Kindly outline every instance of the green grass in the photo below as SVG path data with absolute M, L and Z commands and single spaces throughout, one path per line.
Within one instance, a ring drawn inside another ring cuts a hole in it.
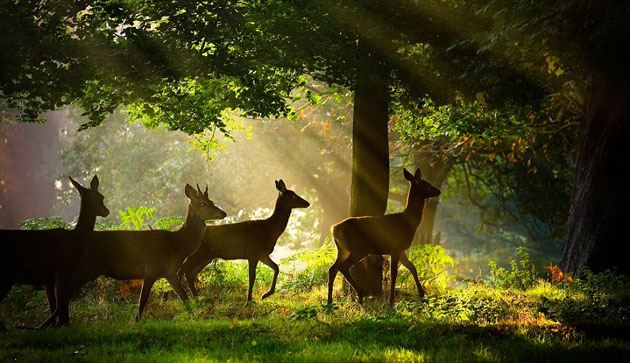
M 0 362 L 9 361 L 196 361 L 440 361 L 448 362 L 497 361 L 629 361 L 628 319 L 629 291 L 627 284 L 605 288 L 582 285 L 559 287 L 541 281 L 528 290 L 507 289 L 472 283 L 467 286 L 434 291 L 419 301 L 410 285 L 403 286 L 393 307 L 388 306 L 382 298 L 369 298 L 362 307 L 336 289 L 334 308 L 324 307 L 325 287 L 320 284 L 309 290 L 301 292 L 280 287 L 280 292 L 267 300 L 244 304 L 245 290 L 241 283 L 233 286 L 207 286 L 203 297 L 191 301 L 187 310 L 178 299 L 161 302 L 157 294 L 152 297 L 142 322 L 134 323 L 136 298 L 118 301 L 109 294 L 89 292 L 74 303 L 72 311 L 73 327 L 36 332 L 14 328 L 20 325 L 34 325 L 46 317 L 46 305 L 40 293 L 27 292 L 21 302 L 17 290 L 0 305 L 0 314 L 11 331 L 0 333 Z M 260 298 L 269 281 L 257 281 L 256 298 Z

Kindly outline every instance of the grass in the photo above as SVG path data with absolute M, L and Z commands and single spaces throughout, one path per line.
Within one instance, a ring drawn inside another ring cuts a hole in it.
M 607 286 L 590 286 L 585 283 L 558 287 L 541 280 L 528 289 L 495 288 L 484 283 L 470 283 L 464 286 L 433 291 L 423 300 L 418 299 L 411 285 L 405 284 L 399 291 L 396 304 L 390 308 L 381 297 L 368 299 L 363 306 L 344 296 L 338 287 L 333 308 L 324 306 L 325 286 L 320 284 L 304 291 L 295 290 L 290 283 L 281 285 L 278 293 L 269 299 L 245 304 L 245 284 L 207 285 L 203 297 L 192 300 L 187 308 L 178 300 L 161 301 L 156 294 L 152 298 L 141 323 L 135 323 L 135 298 L 117 299 L 115 293 L 97 293 L 94 287 L 72 305 L 73 326 L 38 332 L 11 328 L 22 324 L 34 325 L 46 317 L 46 305 L 41 292 L 14 292 L 0 306 L 0 314 L 11 331 L 0 333 L 0 361 L 170 361 L 427 361 L 462 362 L 481 361 L 630 361 L 630 343 L 628 339 L 630 290 L 627 283 Z M 269 283 L 268 277 L 257 281 L 256 298 L 260 297 Z

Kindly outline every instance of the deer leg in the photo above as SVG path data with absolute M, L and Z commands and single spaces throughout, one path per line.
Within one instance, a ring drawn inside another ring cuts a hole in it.
M 137 314 L 135 320 L 140 321 L 142 313 L 148 301 L 151 289 L 156 279 L 155 277 L 145 277 L 142 287 L 141 292 Z
M 355 264 L 359 261 L 366 256 L 361 256 L 361 258 L 357 258 L 357 257 L 351 254 L 349 257 L 339 264 L 339 271 L 341 272 L 348 282 L 353 288 L 357 294 L 358 298 L 358 302 L 362 305 L 363 301 L 364 293 L 356 282 L 352 277 L 349 270 Z
M 419 281 L 416 268 L 415 267 L 412 262 L 408 259 L 408 256 L 404 253 L 402 253 L 400 257 L 400 261 L 402 265 L 406 267 L 411 273 L 414 278 L 418 291 L 420 299 L 421 298 L 425 295 L 425 293 Z
M 53 313 L 57 315 L 57 326 L 70 326 L 69 307 L 71 299 L 73 295 L 73 289 L 69 287 L 64 284 L 57 283 L 55 284 L 56 306 L 56 311 Z
M 213 260 L 213 258 L 203 262 L 206 263 L 200 263 L 196 261 L 195 262 L 191 261 L 189 257 L 178 271 L 178 275 L 180 278 L 185 275 L 187 282 L 188 286 L 193 296 L 198 297 L 199 295 L 198 289 L 196 288 L 197 278 L 198 274 L 202 271 L 205 266 Z
M 249 271 L 249 282 L 247 299 L 246 301 L 248 302 L 252 300 L 252 295 L 253 287 L 256 277 L 256 269 L 258 261 L 258 259 L 249 259 L 248 263 Z
M 50 310 L 51 314 L 56 310 L 56 299 L 55 295 L 54 284 L 45 284 L 45 289 Z
M 328 274 L 328 296 L 327 303 L 328 305 L 332 304 L 332 300 L 334 281 L 339 270 L 339 265 L 346 260 L 350 255 L 341 251 L 338 251 L 338 256 L 336 260 L 333 264 L 329 269 Z
M 191 294 L 196 297 L 200 296 L 199 295 L 199 292 L 196 286 L 198 282 L 198 277 L 197 279 L 198 274 L 202 271 L 205 266 L 205 265 L 200 266 L 202 267 L 198 267 L 191 271 L 185 273 L 186 278 L 190 291 L 191 289 Z
M 53 286 L 49 285 L 46 285 L 46 291 L 49 298 L 49 302 L 52 307 L 54 303 L 50 303 L 50 299 L 51 297 L 55 300 L 54 304 L 55 308 L 51 310 L 51 315 L 35 329 L 39 330 L 44 329 L 52 325 L 58 326 L 62 320 L 66 325 L 69 325 L 69 312 L 68 314 L 69 306 L 69 299 L 65 299 L 65 291 L 60 283 L 56 282 Z M 66 313 L 63 320 L 61 317 L 61 313 L 62 313 L 65 309 Z
M 0 284 L 0 302 L 4 299 L 9 292 L 14 283 L 9 282 L 2 282 L 2 284 Z M 0 331 L 7 331 L 6 327 L 3 322 L 0 321 Z
M 400 257 L 400 254 L 392 254 L 391 257 L 391 263 L 390 284 L 389 304 L 393 306 L 395 294 L 395 285 L 397 277 L 398 269 L 398 265 Z
M 274 272 L 272 283 L 270 288 L 262 297 L 263 300 L 268 297 L 275 293 L 275 288 L 279 272 L 279 268 L 277 264 L 268 256 L 266 256 L 262 258 L 261 257 L 260 261 L 270 267 Z
M 176 275 L 172 275 L 174 276 L 167 276 L 166 279 L 175 292 L 180 298 L 184 303 L 188 300 L 188 297 L 179 280 Z

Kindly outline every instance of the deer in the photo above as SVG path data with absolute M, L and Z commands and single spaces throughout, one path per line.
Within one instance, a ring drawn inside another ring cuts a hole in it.
M 357 294 L 359 304 L 363 303 L 364 294 L 350 274 L 350 268 L 369 254 L 386 255 L 391 255 L 391 282 L 389 296 L 389 304 L 393 305 L 399 262 L 409 270 L 414 278 L 420 299 L 424 296 L 424 291 L 420 283 L 415 266 L 409 259 L 405 252 L 411 245 L 415 232 L 421 222 L 425 199 L 439 196 L 441 191 L 423 179 L 419 167 L 413 175 L 405 169 L 403 169 L 404 178 L 410 183 L 406 206 L 403 212 L 379 216 L 372 216 L 350 217 L 332 226 L 331 230 L 337 250 L 337 259 L 329 269 L 328 280 L 328 305 L 332 304 L 333 284 L 339 270 Z
M 182 227 L 177 231 L 157 230 L 127 231 L 101 231 L 93 233 L 93 240 L 84 257 L 77 265 L 73 279 L 67 280 L 58 294 L 57 309 L 41 326 L 47 326 L 57 320 L 58 325 L 69 325 L 68 306 L 71 298 L 84 284 L 101 276 L 105 276 L 119 280 L 130 280 L 139 279 L 143 280 L 135 321 L 140 321 L 154 282 L 164 277 L 185 304 L 187 296 L 177 277 L 177 272 L 186 257 L 196 250 L 200 243 L 206 225 L 205 220 L 220 219 L 226 218 L 226 213 L 214 204 L 208 197 L 208 187 L 203 193 L 197 184 L 197 190 L 187 184 L 184 191 L 188 199 L 186 216 Z
M 283 180 L 278 180 L 274 182 L 278 192 L 279 192 L 273 212 L 270 217 L 260 220 L 254 220 L 206 227 L 201 244 L 197 250 L 187 258 L 177 274 L 181 277 L 185 276 L 192 294 L 199 297 L 199 293 L 195 286 L 195 282 L 200 271 L 207 265 L 216 258 L 228 260 L 244 259 L 248 261 L 249 277 L 249 284 L 246 302 L 251 302 L 253 286 L 256 278 L 256 268 L 259 261 L 271 268 L 274 272 L 273 279 L 269 290 L 262 296 L 263 300 L 275 293 L 275 287 L 280 268 L 270 257 L 280 236 L 286 227 L 293 208 L 308 208 L 311 204 L 291 190 L 287 189 Z
M 67 278 L 72 272 L 77 262 L 82 258 L 90 243 L 97 216 L 106 217 L 110 214 L 104 203 L 104 196 L 98 191 L 99 183 L 97 175 L 91 179 L 90 188 L 86 188 L 70 177 L 70 181 L 79 194 L 81 200 L 79 214 L 75 228 L 71 230 L 60 228 L 45 230 L 0 230 L 0 248 L 2 252 L 0 256 L 0 302 L 7 295 L 13 285 L 17 284 L 36 285 L 44 285 L 49 305 L 52 313 L 56 308 L 56 300 L 55 289 L 60 281 Z M 4 324 L 0 322 L 0 329 L 6 329 Z

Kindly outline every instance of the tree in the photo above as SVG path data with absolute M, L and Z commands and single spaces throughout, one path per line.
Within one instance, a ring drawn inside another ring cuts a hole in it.
M 630 77 L 620 45 L 629 42 L 630 26 L 627 20 L 630 13 L 630 6 L 627 2 L 605 1 L 567 1 L 543 7 L 535 3 L 517 0 L 496 2 L 487 8 L 502 20 L 487 38 L 486 49 L 511 55 L 505 58 L 513 64 L 523 64 L 530 77 L 545 85 L 549 94 L 562 93 L 574 99 L 579 109 L 580 120 L 575 179 L 571 196 L 566 238 L 564 239 L 561 266 L 565 272 L 580 275 L 585 267 L 598 271 L 614 267 L 623 273 L 628 273 L 628 265 L 618 251 L 623 250 L 626 232 L 622 222 L 630 196 L 627 186 L 630 179 L 630 174 L 619 167 L 628 163 L 628 156 L 624 144 L 630 132 L 627 109 Z
M 422 102 L 416 105 L 416 112 L 411 112 L 406 108 L 397 109 L 393 119 L 394 127 L 401 139 L 397 143 L 397 154 L 420 159 L 429 171 L 434 171 L 433 179 L 441 184 L 451 170 L 456 173 L 450 178 L 449 187 L 462 190 L 472 204 L 481 210 L 483 225 L 496 226 L 497 222 L 507 219 L 527 227 L 529 237 L 542 244 L 552 239 L 559 241 L 563 236 L 567 216 L 570 185 L 573 175 L 573 154 L 576 140 L 575 133 L 577 122 L 573 113 L 567 110 L 568 105 L 553 98 L 545 101 L 536 109 L 516 105 L 503 110 L 489 109 L 481 96 L 480 100 L 467 104 L 437 106 L 429 101 Z M 433 236 L 425 232 L 431 230 L 431 211 L 428 204 L 425 209 L 428 214 L 427 224 L 421 227 L 417 238 L 424 238 L 424 243 L 433 242 Z

